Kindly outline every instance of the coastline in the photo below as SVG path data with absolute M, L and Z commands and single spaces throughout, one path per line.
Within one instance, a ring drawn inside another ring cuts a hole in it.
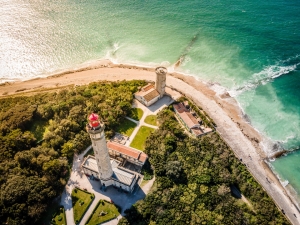
M 176 90 L 182 93 L 193 100 L 197 105 L 201 106 L 217 125 L 218 132 L 233 150 L 237 157 L 241 159 L 255 178 L 275 201 L 281 208 L 285 208 L 285 211 L 290 210 L 300 216 L 300 214 L 294 206 L 296 200 L 291 197 L 287 192 L 271 169 L 265 161 L 268 156 L 262 149 L 260 142 L 264 141 L 260 133 L 249 124 L 243 115 L 243 113 L 236 100 L 228 94 L 217 95 L 215 91 L 210 87 L 214 85 L 204 83 L 191 76 L 187 76 L 174 72 L 170 72 L 167 77 L 167 86 Z M 0 98 L 15 95 L 26 95 L 34 92 L 47 91 L 47 89 L 55 89 L 73 85 L 82 85 L 97 81 L 109 81 L 130 80 L 137 79 L 151 81 L 155 80 L 154 72 L 155 68 L 148 68 L 131 65 L 115 64 L 108 60 L 103 60 L 89 66 L 69 71 L 65 71 L 43 78 L 36 78 L 31 80 L 14 82 L 7 82 L 0 85 Z

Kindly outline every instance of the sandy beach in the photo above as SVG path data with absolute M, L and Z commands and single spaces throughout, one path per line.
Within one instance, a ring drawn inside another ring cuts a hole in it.
M 233 150 L 236 156 L 245 164 L 256 179 L 273 199 L 280 209 L 284 209 L 286 215 L 293 224 L 300 224 L 298 220 L 300 214 L 293 199 L 291 198 L 265 162 L 267 155 L 261 148 L 260 142 L 262 141 L 261 135 L 245 120 L 241 110 L 235 100 L 227 94 L 218 95 L 212 89 L 213 84 L 206 84 L 197 80 L 193 77 L 183 75 L 176 73 L 168 73 L 167 80 L 167 86 L 180 92 L 193 100 L 197 105 L 201 106 L 214 121 L 217 125 L 217 130 Z M 81 85 L 103 80 L 111 81 L 139 79 L 140 80 L 155 81 L 155 68 L 144 68 L 130 65 L 114 64 L 107 60 L 103 60 L 96 65 L 92 65 L 86 68 L 65 72 L 44 78 L 38 78 L 26 81 L 0 84 L 0 97 L 3 98 L 10 96 L 22 94 L 23 95 L 60 88 L 71 85 Z

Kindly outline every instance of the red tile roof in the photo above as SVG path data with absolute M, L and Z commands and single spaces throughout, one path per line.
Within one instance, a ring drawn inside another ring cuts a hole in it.
M 189 111 L 185 106 L 184 104 L 180 102 L 181 103 L 175 104 L 173 105 L 174 109 L 178 112 L 178 114 L 184 122 L 189 128 L 191 128 L 195 126 L 199 126 L 199 122 L 198 121 Z
M 142 90 L 146 92 L 147 91 L 153 88 L 154 89 L 155 88 L 153 84 L 147 84 L 146 86 L 142 87 Z
M 143 96 L 146 101 L 148 102 L 155 98 L 159 96 L 159 94 L 157 90 L 153 89 L 152 91 Z
M 148 157 L 147 154 L 146 154 L 142 152 L 140 155 L 139 160 L 140 161 L 144 163 Z
M 144 98 L 147 102 L 149 102 L 155 98 L 156 98 L 160 95 L 153 85 L 151 84 L 149 84 L 145 86 L 138 92 L 134 94 L 137 96 L 140 96 Z
M 147 154 L 146 154 L 142 152 L 126 146 L 113 142 L 108 141 L 110 142 L 107 143 L 107 147 L 110 149 L 126 155 L 136 159 L 144 163 L 148 157 Z
M 179 113 L 179 115 L 187 126 L 190 128 L 194 127 L 195 126 L 199 126 L 199 123 L 195 117 L 188 112 L 181 112 L 183 113 Z
M 181 103 L 175 104 L 173 106 L 178 113 L 187 112 L 188 111 L 184 105 L 184 104 L 180 102 Z

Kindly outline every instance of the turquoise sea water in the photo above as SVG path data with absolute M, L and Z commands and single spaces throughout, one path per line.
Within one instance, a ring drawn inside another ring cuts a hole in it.
M 177 71 L 197 77 L 205 81 L 218 83 L 227 89 L 238 101 L 255 128 L 272 141 L 278 143 L 284 148 L 291 150 L 299 148 L 300 144 L 300 17 L 300 0 L 245 1 L 241 0 L 222 1 L 216 0 L 188 1 L 129 1 L 63 0 L 50 1 L 32 0 L 2 0 L 0 6 L 0 82 L 46 76 L 57 71 L 76 67 L 100 59 L 108 58 L 115 62 L 150 66 L 165 65 L 171 70 L 173 64 L 184 54 L 184 61 Z M 290 179 L 291 175 L 298 184 L 294 186 L 300 194 L 300 170 L 291 162 L 297 158 L 292 154 L 287 157 L 278 159 L 272 164 L 283 180 Z M 272 145 L 265 145 L 266 151 L 273 152 Z M 285 165 L 286 161 L 290 161 L 283 171 L 281 166 Z

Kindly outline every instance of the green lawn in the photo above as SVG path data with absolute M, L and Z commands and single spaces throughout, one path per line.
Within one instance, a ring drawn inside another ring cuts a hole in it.
M 89 206 L 93 200 L 91 197 L 91 196 L 95 197 L 90 193 L 86 192 L 76 188 L 72 191 L 72 200 L 74 219 L 75 223 L 78 223 L 81 219 L 85 213 Z
M 148 127 L 144 126 L 141 126 L 139 130 L 131 143 L 131 147 L 141 150 L 144 150 L 145 146 L 145 142 L 147 137 L 152 133 L 150 132 L 154 132 L 155 129 L 153 128 Z
M 116 132 L 120 133 L 129 137 L 132 133 L 134 129 L 137 125 L 137 124 L 127 119 L 124 119 L 121 123 L 116 129 Z
M 145 118 L 144 122 L 151 125 L 157 126 L 157 116 L 155 115 L 149 115 Z
M 133 108 L 132 107 L 131 112 L 129 116 L 130 117 L 133 119 L 138 121 L 142 118 L 143 114 L 143 110 L 140 108 Z
M 55 217 L 54 217 L 52 221 L 55 222 L 55 225 L 66 225 L 66 222 L 65 211 L 63 207 L 61 208 L 57 211 L 57 213 Z
M 92 216 L 89 219 L 87 224 L 85 225 L 92 225 L 99 224 L 112 219 L 116 217 L 120 214 L 116 206 L 115 205 L 102 200 L 100 200 L 96 208 L 93 212 Z M 102 216 L 101 214 L 102 212 Z

